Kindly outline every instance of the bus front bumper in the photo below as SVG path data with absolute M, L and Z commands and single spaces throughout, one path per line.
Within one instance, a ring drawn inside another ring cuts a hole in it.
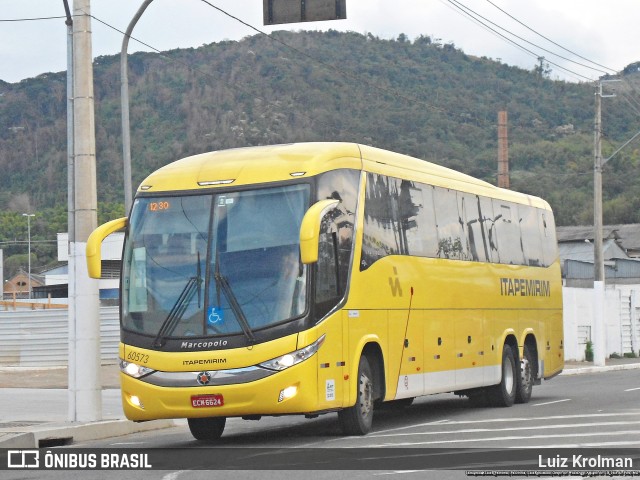
M 171 386 L 155 385 L 142 379 L 137 379 L 121 372 L 121 383 L 123 410 L 127 418 L 134 421 L 143 421 L 167 418 L 191 418 L 220 416 L 227 417 L 257 415 L 277 415 L 297 413 L 303 414 L 316 411 L 318 403 L 316 362 L 312 359 L 264 378 L 246 383 L 220 385 L 188 386 Z

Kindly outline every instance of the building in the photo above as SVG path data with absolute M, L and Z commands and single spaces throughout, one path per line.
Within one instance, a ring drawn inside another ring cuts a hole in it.
M 605 283 L 610 284 L 640 285 L 640 224 L 629 224 L 627 225 L 610 225 L 603 227 L 603 256 L 605 264 Z M 563 280 L 566 286 L 573 287 L 592 288 L 594 276 L 594 265 L 593 226 L 570 226 L 556 228 L 559 251 L 562 267 Z
M 99 282 L 99 294 L 101 303 L 106 304 L 112 303 L 117 304 L 119 297 L 119 284 L 121 261 L 124 237 L 124 233 L 117 232 L 110 235 L 102 244 L 102 276 Z M 53 298 L 68 297 L 68 263 L 69 259 L 68 250 L 68 233 L 59 233 L 57 237 L 58 251 L 58 260 L 62 264 L 54 269 L 43 272 L 44 285 L 38 289 L 44 299 L 50 293 Z
M 43 275 L 30 274 L 21 269 L 18 272 L 18 273 L 4 283 L 3 293 L 4 299 L 10 299 L 14 298 L 21 299 L 25 299 L 30 298 L 29 286 L 31 290 L 32 293 L 31 298 L 33 298 L 33 293 L 35 289 L 44 285 L 45 283 Z

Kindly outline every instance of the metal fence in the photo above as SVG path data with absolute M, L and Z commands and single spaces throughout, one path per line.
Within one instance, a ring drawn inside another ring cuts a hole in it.
M 0 366 L 66 366 L 68 361 L 68 310 L 48 310 L 0 311 Z M 101 357 L 102 363 L 117 363 L 119 336 L 119 328 L 118 307 L 101 307 L 100 312 L 101 347 Z
M 0 367 L 9 366 L 66 366 L 68 359 L 68 310 L 46 310 L 0 311 Z M 619 285 L 614 288 L 607 288 L 606 317 L 607 339 L 607 356 L 613 353 L 623 354 L 631 352 L 640 353 L 640 287 Z M 592 327 L 592 305 L 593 293 L 591 289 L 565 287 L 563 291 L 564 301 L 565 360 L 584 360 L 584 344 L 589 340 Z M 116 363 L 118 356 L 119 330 L 118 307 L 101 307 L 100 314 L 101 340 L 101 359 L 103 363 Z

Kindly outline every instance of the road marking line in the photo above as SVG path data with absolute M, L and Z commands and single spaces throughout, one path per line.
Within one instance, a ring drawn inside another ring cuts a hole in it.
M 638 446 L 638 440 L 634 441 L 603 442 L 591 443 L 565 444 L 548 444 L 528 446 L 525 448 L 538 449 L 547 449 L 570 448 L 593 448 L 629 446 Z M 506 447 L 509 448 L 521 448 L 519 447 Z
M 561 399 L 563 400 L 559 400 L 548 402 L 536 404 L 533 404 L 532 407 L 543 406 L 558 403 L 569 401 L 571 401 L 571 399 Z
M 384 430 L 376 431 L 376 434 L 391 432 L 408 429 L 410 428 L 414 428 L 417 426 L 422 426 L 439 425 L 448 423 L 450 421 L 447 419 L 443 420 L 442 420 L 426 423 L 425 423 L 418 425 L 413 425 Z
M 610 426 L 640 424 L 640 421 L 631 422 L 627 421 L 622 421 L 618 422 L 581 423 L 575 424 L 553 425 L 518 426 L 507 428 L 494 428 L 461 429 L 446 431 L 434 431 L 409 433 L 381 434 L 371 434 L 366 437 L 368 438 L 401 437 L 428 435 L 447 435 L 465 433 L 476 433 L 499 432 L 535 430 L 546 430 L 572 428 L 588 428 Z
M 638 435 L 638 430 L 632 430 L 630 431 L 596 432 L 592 432 L 580 434 L 572 433 L 552 435 L 547 434 L 541 435 L 519 436 L 492 437 L 475 439 L 439 440 L 424 442 L 410 442 L 367 445 L 367 448 L 390 447 L 404 447 L 413 446 L 436 445 L 460 443 L 487 442 L 521 440 L 556 438 L 569 438 L 582 437 L 605 436 Z
M 635 387 L 637 388 L 633 388 L 624 390 L 626 392 L 634 391 L 639 390 L 640 390 L 640 387 Z
M 181 471 L 177 471 L 164 475 L 162 478 L 162 480 L 175 480 L 181 475 L 186 472 L 188 471 L 186 470 L 179 470 Z

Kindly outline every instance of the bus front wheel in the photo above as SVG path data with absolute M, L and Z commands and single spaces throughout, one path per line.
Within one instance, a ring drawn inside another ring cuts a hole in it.
M 212 441 L 217 440 L 221 437 L 225 427 L 226 421 L 226 417 L 211 417 L 207 418 L 188 418 L 188 425 L 191 433 L 195 439 L 202 441 Z
M 501 382 L 498 384 L 488 389 L 488 396 L 491 405 L 497 407 L 509 407 L 513 405 L 515 401 L 518 382 L 517 377 L 520 371 L 516 367 L 515 357 L 511 348 L 507 343 L 503 346 Z
M 361 356 L 358 369 L 358 384 L 357 389 L 356 402 L 354 406 L 341 410 L 338 415 L 344 435 L 364 435 L 370 432 L 372 425 L 374 405 L 374 389 L 372 372 L 366 356 Z

